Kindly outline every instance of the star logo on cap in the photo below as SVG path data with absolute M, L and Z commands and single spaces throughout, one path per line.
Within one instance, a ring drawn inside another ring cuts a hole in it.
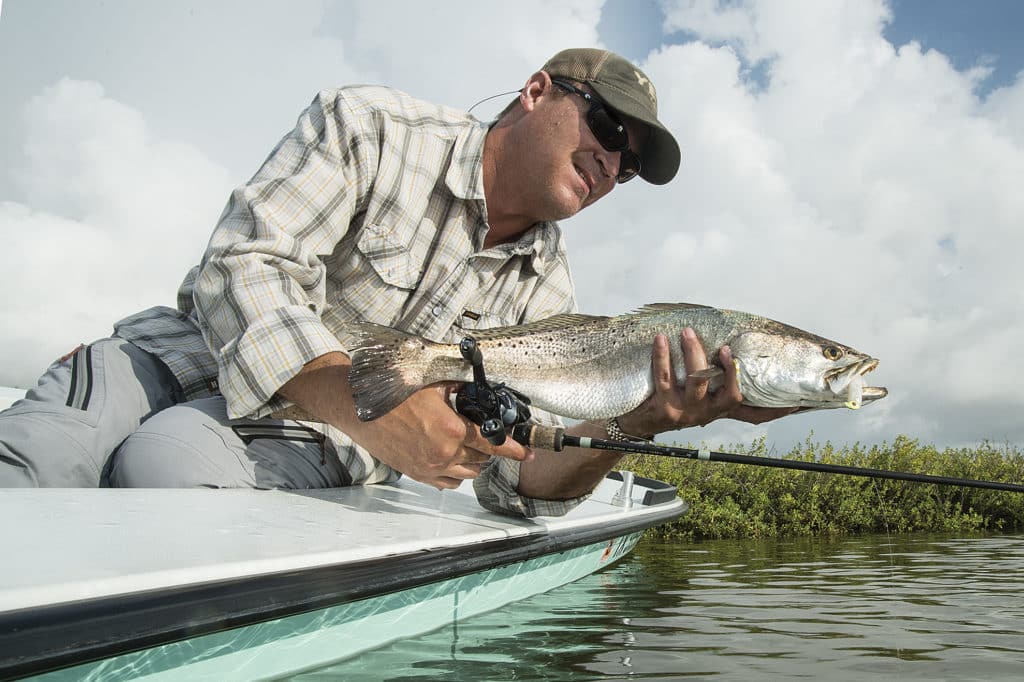
M 635 71 L 634 74 L 640 86 L 645 86 L 652 103 L 656 103 L 656 93 L 652 82 L 639 71 Z

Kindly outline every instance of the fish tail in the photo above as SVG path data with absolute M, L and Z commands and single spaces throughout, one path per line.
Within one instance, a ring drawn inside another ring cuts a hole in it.
M 349 380 L 358 418 L 363 421 L 373 420 L 392 410 L 414 393 L 433 381 L 426 376 L 430 359 L 441 345 L 399 330 L 370 323 L 361 323 L 352 328 L 359 339 L 351 356 L 352 363 Z

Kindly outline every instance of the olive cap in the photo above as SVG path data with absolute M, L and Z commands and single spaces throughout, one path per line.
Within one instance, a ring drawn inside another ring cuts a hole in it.
M 622 57 L 609 51 L 593 48 L 570 48 L 557 53 L 541 68 L 552 77 L 562 77 L 585 83 L 613 110 L 646 126 L 651 132 L 640 157 L 641 165 L 640 177 L 653 184 L 660 185 L 668 183 L 676 174 L 680 163 L 680 149 L 674 137 L 657 118 L 657 95 L 654 85 L 642 71 Z

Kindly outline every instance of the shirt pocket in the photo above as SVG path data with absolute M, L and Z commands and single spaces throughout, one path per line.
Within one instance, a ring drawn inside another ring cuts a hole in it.
M 420 240 L 415 230 L 406 230 L 380 225 L 369 224 L 364 227 L 357 241 L 357 249 L 378 277 L 388 285 L 409 290 L 416 288 L 422 276 L 430 245 Z
M 520 259 L 511 259 L 495 276 L 482 281 L 478 289 L 467 301 L 456 322 L 457 326 L 466 330 L 480 330 L 517 325 L 521 323 L 523 311 L 528 301 L 535 278 L 523 275 Z

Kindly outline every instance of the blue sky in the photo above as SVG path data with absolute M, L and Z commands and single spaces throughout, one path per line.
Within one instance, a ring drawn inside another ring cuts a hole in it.
M 982 63 L 988 63 L 994 71 L 978 90 L 985 95 L 994 88 L 1011 84 L 1024 67 L 1024 2 L 1013 0 L 985 0 L 974 2 L 963 0 L 892 0 L 893 17 L 883 35 L 897 46 L 916 40 L 925 49 L 935 49 L 947 55 L 958 69 L 963 70 Z M 659 0 L 606 0 L 598 29 L 609 48 L 633 59 L 642 60 L 652 48 L 666 42 L 684 42 L 694 37 L 693 33 L 678 31 L 665 35 L 663 28 L 664 12 Z
M 934 49 L 948 55 L 957 68 L 964 69 L 976 64 L 991 61 L 993 72 L 980 91 L 985 93 L 997 87 L 1010 85 L 1024 67 L 1024 41 L 1021 36 L 1024 25 L 1024 3 L 1014 0 L 982 0 L 975 2 L 960 0 L 893 0 L 894 19 L 885 32 L 886 37 L 897 44 L 904 44 L 912 40 L 920 42 L 925 49 Z
M 986 439 L 1024 444 L 1024 356 L 1024 282 L 1018 254 L 1024 249 L 1024 82 L 1017 78 L 1024 66 L 1024 3 L 885 0 L 561 0 L 408 2 L 401 0 L 190 1 L 147 3 L 130 0 L 6 0 L 0 8 L 0 231 L 5 237 L 0 263 L 8 281 L 0 297 L 0 385 L 27 386 L 54 357 L 109 332 L 114 321 L 150 305 L 174 305 L 177 284 L 199 256 L 232 188 L 249 177 L 318 89 L 350 83 L 381 82 L 434 102 L 464 108 L 483 97 L 517 87 L 554 52 L 567 46 L 603 45 L 634 59 L 658 86 L 661 117 L 680 141 L 684 161 L 676 181 L 662 188 L 633 182 L 563 224 L 582 312 L 618 314 L 655 301 L 686 301 L 759 313 L 846 343 L 882 360 L 872 380 L 890 389 L 890 397 L 863 410 L 800 415 L 760 428 L 725 421 L 678 437 L 737 443 L 763 435 L 782 451 L 812 432 L 821 440 L 875 442 L 907 433 L 939 445 L 972 445 Z

